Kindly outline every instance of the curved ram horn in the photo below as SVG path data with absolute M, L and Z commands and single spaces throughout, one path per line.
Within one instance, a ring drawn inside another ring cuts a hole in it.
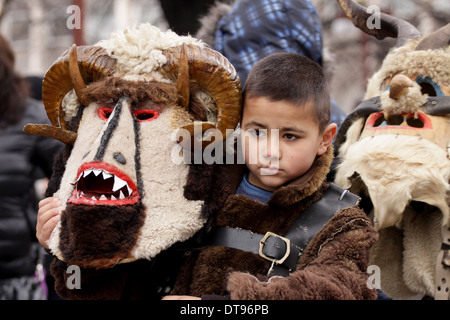
M 43 100 L 47 113 L 48 117 L 53 125 L 58 127 L 67 128 L 67 124 L 64 120 L 64 113 L 61 106 L 62 101 L 67 93 L 79 84 L 74 84 L 71 77 L 69 65 L 70 55 L 67 51 L 50 67 L 44 78 L 42 91 Z M 100 80 L 113 72 L 116 62 L 116 60 L 108 56 L 105 49 L 97 46 L 88 46 L 86 47 L 77 47 L 77 53 L 78 67 L 84 83 L 88 83 Z
M 87 87 L 81 74 L 78 63 L 78 52 L 76 44 L 73 44 L 69 55 L 69 74 L 72 81 L 73 87 L 78 98 L 83 105 L 87 106 L 90 102 L 82 100 L 82 91 Z
M 209 94 L 215 101 L 217 108 L 217 119 L 216 128 L 221 131 L 224 140 L 226 137 L 226 129 L 235 129 L 240 120 L 242 104 L 242 97 L 241 86 L 238 74 L 229 61 L 221 53 L 209 48 L 202 48 L 197 45 L 186 45 L 170 48 L 163 52 L 167 59 L 167 63 L 160 70 L 164 75 L 175 82 L 179 73 L 183 70 L 180 66 L 180 56 L 185 55 L 189 66 L 189 79 L 197 82 L 202 90 Z M 186 130 L 193 131 L 193 124 L 186 126 Z M 210 125 L 205 124 L 205 128 L 210 128 Z
M 70 53 L 67 51 L 50 67 L 44 77 L 42 91 L 43 101 L 47 114 L 52 126 L 35 124 L 31 125 L 27 125 L 24 129 L 26 133 L 51 137 L 67 144 L 73 143 L 76 138 L 76 133 L 68 130 L 68 124 L 64 119 L 64 111 L 62 107 L 62 102 L 67 93 L 74 88 L 77 95 L 81 103 L 87 106 L 88 102 L 83 100 L 80 96 L 82 90 L 88 83 L 97 81 L 113 73 L 116 64 L 116 60 L 108 56 L 105 49 L 97 46 L 89 46 L 76 48 L 72 46 Z
M 353 23 L 357 27 L 366 33 L 375 37 L 379 40 L 381 40 L 387 37 L 397 38 L 396 46 L 400 47 L 409 39 L 421 38 L 421 33 L 412 25 L 406 21 L 380 12 L 381 27 L 371 29 L 367 26 L 367 22 L 372 14 L 367 12 L 367 9 L 363 6 L 351 0 L 338 0 L 339 4 L 346 15 Z
M 50 125 L 44 124 L 27 124 L 24 128 L 24 132 L 31 135 L 39 135 L 49 137 L 60 141 L 63 143 L 70 145 L 74 143 L 77 137 L 77 133 L 69 130 L 64 129 Z
M 450 45 L 450 23 L 445 26 L 444 26 L 432 33 L 422 39 L 416 48 L 416 50 L 420 50 L 435 49 L 443 48 L 449 45 Z
M 186 51 L 185 45 L 183 45 L 180 53 L 179 72 L 176 85 L 177 90 L 180 95 L 179 103 L 185 110 L 189 112 L 190 85 L 189 84 L 190 80 L 189 79 L 189 63 Z

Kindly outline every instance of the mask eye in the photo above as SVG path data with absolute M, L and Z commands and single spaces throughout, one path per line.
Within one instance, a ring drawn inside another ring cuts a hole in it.
M 423 75 L 417 77 L 416 82 L 420 85 L 422 94 L 428 94 L 428 96 L 442 96 L 444 95 L 441 89 L 437 83 L 433 81 L 430 77 L 424 76 L 421 76 Z
M 108 120 L 108 119 L 112 113 L 113 110 L 112 109 L 107 107 L 103 107 L 98 109 L 98 114 L 100 118 L 104 120 Z
M 389 89 L 390 87 L 390 83 L 392 79 L 393 78 L 386 78 L 386 80 L 385 78 L 380 86 L 380 90 L 382 91 L 385 91 Z
M 134 111 L 134 113 L 138 122 L 149 121 L 156 119 L 159 115 L 159 112 L 155 110 L 150 109 L 146 109 L 144 110 L 138 110 Z
M 430 96 L 437 96 L 436 91 L 433 86 L 432 84 L 426 82 L 422 82 L 418 84 L 420 85 L 422 94 L 428 94 Z

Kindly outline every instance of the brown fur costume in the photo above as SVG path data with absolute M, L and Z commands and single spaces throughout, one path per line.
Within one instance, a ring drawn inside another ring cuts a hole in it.
M 217 246 L 205 247 L 192 252 L 176 284 L 173 294 L 186 294 L 198 296 L 207 295 L 225 295 L 229 293 L 232 299 L 374 299 L 377 293 L 366 286 L 369 252 L 370 246 L 376 241 L 377 236 L 365 214 L 357 207 L 348 207 L 339 211 L 311 241 L 299 261 L 296 269 L 288 278 L 273 277 L 269 279 L 264 276 L 270 268 L 271 263 L 257 255 L 231 248 Z M 328 186 L 325 180 L 332 157 L 331 147 L 328 152 L 317 159 L 309 171 L 297 180 L 275 192 L 267 205 L 240 195 L 234 195 L 229 197 L 223 210 L 215 217 L 213 225 L 240 228 L 263 234 L 268 231 L 283 235 L 298 216 L 312 203 L 320 198 Z M 242 179 L 242 170 L 233 174 Z M 234 179 L 239 183 L 241 179 Z

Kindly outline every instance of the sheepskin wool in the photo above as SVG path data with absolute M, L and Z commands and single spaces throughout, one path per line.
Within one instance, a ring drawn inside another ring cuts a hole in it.
M 378 136 L 364 138 L 350 146 L 343 158 L 337 170 L 335 181 L 337 184 L 358 194 L 364 190 L 353 190 L 352 181 L 356 175 L 362 180 L 374 205 L 375 223 L 375 229 L 380 229 L 394 225 L 401 220 L 403 212 L 410 201 L 421 201 L 437 207 L 442 211 L 444 224 L 449 217 L 449 210 L 445 194 L 450 191 L 449 181 L 450 177 L 450 162 L 445 151 L 427 140 L 422 138 L 413 136 L 393 135 L 386 134 Z
M 60 248 L 65 261 L 69 265 L 74 265 L 97 269 L 107 266 L 113 266 L 122 260 L 129 259 L 131 250 L 136 244 L 136 235 L 144 222 L 145 213 L 141 202 L 131 206 L 114 206 L 106 210 L 101 206 L 95 206 L 75 205 L 68 203 L 61 219 L 61 229 L 66 230 L 60 234 Z M 78 232 L 81 228 L 85 232 Z M 101 234 L 98 230 L 102 230 Z
M 158 121 L 145 123 L 141 127 L 145 139 L 140 140 L 140 148 L 147 151 L 142 154 L 141 170 L 144 190 L 152 190 L 151 194 L 147 192 L 142 199 L 147 211 L 145 223 L 141 231 L 137 244 L 132 253 L 132 257 L 149 259 L 176 242 L 186 240 L 193 236 L 203 225 L 205 221 L 201 216 L 203 201 L 191 201 L 186 199 L 183 193 L 189 171 L 189 166 L 183 163 L 177 165 L 171 158 L 172 150 L 176 147 L 176 142 L 172 140 L 173 131 L 170 125 L 171 113 L 177 109 L 171 108 L 159 116 Z
M 386 134 L 372 137 L 367 137 L 350 145 L 342 157 L 342 161 L 337 170 L 335 181 L 338 185 L 348 188 L 355 193 L 369 197 L 373 205 L 374 226 L 379 231 L 379 239 L 372 248 L 370 264 L 378 265 L 381 270 L 381 290 L 391 297 L 399 299 L 410 299 L 422 294 L 433 296 L 436 258 L 441 246 L 441 226 L 449 220 L 449 209 L 446 196 L 450 190 L 448 182 L 450 178 L 450 161 L 446 151 L 426 139 L 414 136 L 394 135 Z M 415 203 L 425 203 L 424 209 L 414 209 L 410 206 Z
M 79 164 L 83 163 L 82 159 L 85 153 L 80 152 L 72 153 L 66 164 L 66 169 L 62 177 L 59 190 L 53 195 L 61 200 L 62 208 L 64 212 L 65 206 L 73 191 L 73 184 L 77 178 L 77 171 Z M 105 124 L 99 121 L 95 121 L 97 109 L 94 105 L 92 108 L 85 108 L 83 114 L 81 125 L 84 129 L 78 133 L 78 138 L 74 145 L 74 150 L 80 150 L 86 145 L 92 145 L 97 137 L 97 135 L 91 133 L 93 132 L 100 132 L 104 125 Z M 59 247 L 59 239 L 61 227 L 61 220 L 54 229 L 47 243 L 52 253 L 59 258 L 63 260 L 61 251 Z
M 386 79 L 391 78 L 395 75 L 400 73 L 410 75 L 426 75 L 432 79 L 440 85 L 449 86 L 450 72 L 450 47 L 440 49 L 428 50 L 415 50 L 420 40 L 418 39 L 411 39 L 404 46 L 392 49 L 383 61 L 383 63 L 379 71 L 372 76 L 368 83 L 365 99 L 372 97 L 381 95 L 384 89 L 383 83 Z
M 76 142 L 74 146 L 72 154 L 67 163 L 65 172 L 61 182 L 61 187 L 54 195 L 59 197 L 64 206 L 72 195 L 74 190 L 74 185 L 77 180 L 80 164 L 93 161 L 96 151 L 100 146 L 102 134 L 106 129 L 109 123 L 101 120 L 97 115 L 99 106 L 95 103 L 89 107 L 84 109 L 84 115 L 79 127 L 82 134 Z M 59 242 L 57 238 L 60 233 L 61 223 L 60 221 L 49 239 L 49 246 L 52 251 L 52 253 L 64 260 L 60 253 Z M 130 160 L 135 158 L 132 155 L 136 150 L 132 132 L 129 132 L 124 136 L 129 138 L 120 142 L 130 147 L 123 150 Z M 136 173 L 132 170 L 128 170 L 127 173 L 133 181 L 136 181 Z M 130 112 L 123 112 L 124 117 L 128 117 L 128 122 L 132 121 Z M 129 130 L 133 131 L 133 126 L 123 126 Z M 109 162 L 114 163 L 111 159 L 113 155 L 109 155 Z
M 112 34 L 109 40 L 100 40 L 96 45 L 104 48 L 111 57 L 117 60 L 116 68 L 114 72 L 114 76 L 131 81 L 156 81 L 166 83 L 172 82 L 164 77 L 156 70 L 167 62 L 167 58 L 162 54 L 163 50 L 184 44 L 194 44 L 200 47 L 206 47 L 203 42 L 195 38 L 188 36 L 180 36 L 170 30 L 162 33 L 158 28 L 147 23 L 136 26 Z M 65 112 L 66 120 L 72 119 L 77 113 L 80 103 L 73 89 L 65 95 L 62 104 Z
M 117 60 L 117 64 L 116 75 L 132 81 L 141 80 L 156 80 L 160 82 L 168 81 L 155 71 L 168 61 L 161 51 L 184 44 L 194 44 L 204 48 L 204 43 L 190 36 L 180 36 L 170 30 L 162 32 L 157 28 L 149 24 L 141 24 L 132 28 L 112 34 L 109 40 L 102 40 L 96 44 L 105 48 L 108 54 Z
M 75 92 L 76 91 L 72 90 L 67 93 L 62 102 L 62 106 L 64 111 L 65 122 L 66 121 L 70 122 L 71 119 L 75 117 L 80 106 L 80 102 L 79 102 Z
M 162 54 L 163 50 L 184 44 L 194 44 L 200 47 L 206 47 L 202 41 L 190 36 L 180 36 L 170 30 L 163 32 L 158 28 L 147 23 L 143 24 L 111 34 L 110 39 L 99 41 L 96 45 L 104 48 L 111 57 L 117 60 L 114 76 L 131 81 L 155 81 L 165 83 L 172 83 L 170 80 L 165 78 L 156 70 L 167 62 L 167 58 Z M 62 104 L 65 113 L 66 121 L 68 121 L 76 115 L 80 104 L 74 90 L 70 90 L 65 96 Z
M 387 116 L 398 114 L 409 113 L 413 113 L 416 118 L 418 113 L 421 109 L 422 105 L 424 105 L 427 101 L 427 95 L 422 95 L 420 87 L 417 83 L 413 82 L 413 87 L 409 88 L 408 94 L 401 97 L 398 101 L 394 100 L 389 97 L 389 91 L 385 91 L 380 95 L 383 111 L 384 109 Z
M 163 32 L 158 28 L 147 23 L 132 27 L 112 34 L 109 39 L 100 41 L 95 45 L 105 49 L 112 59 L 116 60 L 115 68 L 113 76 L 131 82 L 156 82 L 172 84 L 172 81 L 166 78 L 157 70 L 166 63 L 167 59 L 163 53 L 164 50 L 185 44 L 187 45 L 192 44 L 204 49 L 206 46 L 203 41 L 197 39 L 190 36 L 180 36 L 170 30 Z M 217 120 L 217 107 L 212 97 L 197 88 L 195 89 L 191 88 L 191 99 L 194 101 L 200 101 L 206 112 L 206 119 L 214 124 Z M 62 102 L 62 106 L 64 110 L 65 120 L 69 121 L 76 115 L 81 104 L 73 89 L 65 95 Z M 183 124 L 192 122 L 192 117 L 179 114 L 177 121 Z M 190 83 L 195 88 L 196 84 Z
M 442 241 L 440 233 L 442 222 L 442 214 L 437 210 L 434 211 L 427 207 L 428 211 L 416 212 L 407 206 L 401 221 L 398 225 L 386 228 L 379 231 L 379 240 L 373 245 L 370 255 L 370 264 L 377 265 L 380 269 L 381 287 L 382 291 L 392 298 L 399 299 L 416 299 L 421 297 L 425 294 L 430 296 L 434 296 L 436 257 L 440 250 Z

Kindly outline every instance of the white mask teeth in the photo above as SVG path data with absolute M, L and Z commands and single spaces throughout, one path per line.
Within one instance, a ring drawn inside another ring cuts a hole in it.
M 125 186 L 128 186 L 126 182 L 125 181 L 121 179 L 116 176 L 114 176 L 114 185 L 112 191 L 114 192 L 120 189 Z
M 90 198 L 90 200 L 97 200 L 101 201 L 112 200 L 112 201 L 119 200 L 123 200 L 132 195 L 133 191 L 129 186 L 127 182 L 111 173 L 101 169 L 91 168 L 85 170 L 79 174 L 75 184 L 78 188 L 78 183 L 80 179 L 88 177 L 91 173 L 95 174 L 89 178 L 91 179 L 95 177 L 102 178 L 104 182 L 109 179 L 114 178 L 114 182 L 111 190 L 111 194 L 108 194 L 108 192 L 100 194 L 100 193 L 93 195 L 89 194 L 89 191 L 87 197 L 83 191 L 76 189 L 76 195 L 77 199 L 82 198 L 86 198 Z M 126 197 L 124 193 L 125 191 L 124 186 L 129 194 Z M 116 193 L 114 197 L 112 193 Z M 85 181 L 81 183 L 86 183 Z
M 104 171 L 102 171 L 102 175 L 104 180 L 106 180 L 113 177 L 114 175 L 108 172 Z

